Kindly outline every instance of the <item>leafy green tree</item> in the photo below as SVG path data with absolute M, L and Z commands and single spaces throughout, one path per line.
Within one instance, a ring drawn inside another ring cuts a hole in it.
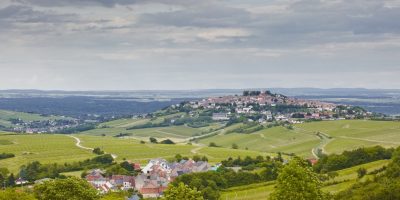
M 238 145 L 234 143 L 233 145 L 232 143 L 232 149 L 238 149 L 240 147 Z
M 180 183 L 176 186 L 172 185 L 164 192 L 164 195 L 163 200 L 202 200 L 204 199 L 201 193 L 195 189 L 193 189 L 186 185 L 182 183 Z
M 120 165 L 115 165 L 113 166 L 112 166 L 106 170 L 106 174 L 109 176 L 118 174 L 119 175 L 130 175 L 130 172 L 124 168 Z
M 5 190 L 0 190 L 0 200 L 35 200 L 34 196 L 25 192 L 19 191 L 18 192 L 13 189 L 7 189 Z
M 94 200 L 98 200 L 99 198 L 95 189 L 87 182 L 85 180 L 74 177 L 69 177 L 71 178 L 54 180 L 43 182 L 45 183 L 35 185 L 34 190 L 35 197 L 39 200 Z
M 218 147 L 218 145 L 214 142 L 210 142 L 209 145 L 209 147 Z
M 357 170 L 358 178 L 362 178 L 363 177 L 367 174 L 367 170 L 364 168 L 360 168 Z
M 294 158 L 290 163 L 285 166 L 280 172 L 277 180 L 276 189 L 271 195 L 271 199 L 276 200 L 320 200 L 324 199 L 324 195 L 321 189 L 321 184 L 319 179 L 316 173 L 314 173 L 304 160 L 302 160 L 299 158 Z
M 104 150 L 103 152 L 99 147 L 97 147 L 93 149 L 93 153 L 99 155 L 100 155 L 104 154 Z
M 182 160 L 182 155 L 178 154 L 176 154 L 175 157 L 176 161 L 179 162 Z
M 153 137 L 150 137 L 149 140 L 151 143 L 158 143 L 157 139 Z
M 159 143 L 164 144 L 175 144 L 172 140 L 168 139 L 162 141 Z
M 4 186 L 3 184 L 6 182 L 8 174 L 9 174 L 9 170 L 6 168 L 0 168 L 0 186 Z
M 7 185 L 13 187 L 11 186 L 15 186 L 15 178 L 13 173 L 11 173 L 7 180 Z
M 193 161 L 197 162 L 201 160 L 201 157 L 198 155 L 194 155 L 192 159 L 193 159 Z

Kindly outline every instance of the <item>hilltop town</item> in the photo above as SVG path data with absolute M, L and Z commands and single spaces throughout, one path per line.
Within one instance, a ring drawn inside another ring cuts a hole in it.
M 369 112 L 362 108 L 353 106 L 341 105 L 313 100 L 299 99 L 290 97 L 280 94 L 275 94 L 268 91 L 244 91 L 242 95 L 234 95 L 218 97 L 211 97 L 196 101 L 192 101 L 174 105 L 167 109 L 168 112 L 174 112 L 183 111 L 188 112 L 192 117 L 201 116 L 210 116 L 215 121 L 231 121 L 231 123 L 238 122 L 244 120 L 250 122 L 258 122 L 264 124 L 268 122 L 302 123 L 308 120 L 328 120 L 351 119 L 361 119 L 373 117 L 373 113 Z

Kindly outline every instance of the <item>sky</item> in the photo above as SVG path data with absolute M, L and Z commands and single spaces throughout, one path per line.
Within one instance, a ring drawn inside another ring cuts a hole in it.
M 400 88 L 400 0 L 130 0 L 0 0 L 0 89 L 87 90 L 138 90 L 244 88 L 299 87 L 338 88 Z

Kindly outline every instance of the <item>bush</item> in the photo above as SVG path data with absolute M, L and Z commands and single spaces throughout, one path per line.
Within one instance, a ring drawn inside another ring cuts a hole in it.
M 15 155 L 11 153 L 3 153 L 1 154 L 0 155 L 0 160 L 10 158 L 15 157 Z
M 92 152 L 95 154 L 99 155 L 103 155 L 104 154 L 104 150 L 103 152 L 99 147 L 95 147 L 97 148 L 94 148 Z
M 175 144 L 172 140 L 168 139 L 162 141 L 159 143 L 164 144 Z

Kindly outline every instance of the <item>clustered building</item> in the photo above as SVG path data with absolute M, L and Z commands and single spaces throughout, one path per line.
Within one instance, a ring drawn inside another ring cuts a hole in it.
M 104 177 L 104 172 L 98 169 L 92 171 L 86 176 L 86 180 L 102 193 L 107 193 L 111 191 L 128 190 L 133 189 L 142 194 L 144 198 L 155 198 L 161 196 L 167 188 L 169 183 L 176 179 L 180 175 L 192 173 L 209 171 L 213 169 L 207 162 L 203 161 L 184 160 L 177 162 L 170 163 L 163 159 L 151 159 L 146 166 L 142 168 L 138 176 L 134 176 L 114 175 L 110 177 Z

